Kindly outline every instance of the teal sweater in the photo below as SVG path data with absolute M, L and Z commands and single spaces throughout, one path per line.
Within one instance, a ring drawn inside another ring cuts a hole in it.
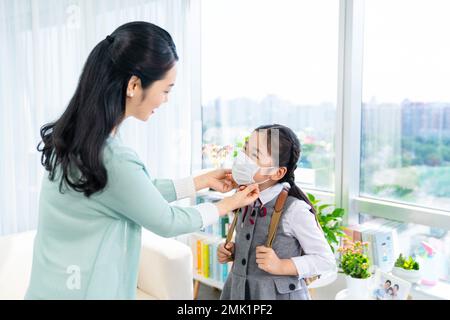
M 25 299 L 135 299 L 141 242 L 141 226 L 161 236 L 170 237 L 199 230 L 202 226 L 202 216 L 198 208 L 171 206 L 167 203 L 178 199 L 174 184 L 171 180 L 152 180 L 144 165 L 139 159 L 135 152 L 123 145 L 119 138 L 110 137 L 106 143 L 103 156 L 108 175 L 108 183 L 104 190 L 87 198 L 81 193 L 66 188 L 63 194 L 59 192 L 59 178 L 51 182 L 46 175 L 43 180 L 40 195 L 38 228 L 35 238 L 31 278 Z

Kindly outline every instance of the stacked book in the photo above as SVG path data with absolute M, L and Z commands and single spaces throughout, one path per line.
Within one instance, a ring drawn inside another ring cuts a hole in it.
M 220 217 L 218 223 L 211 225 L 208 226 L 200 230 L 203 232 L 209 235 L 210 235 L 221 238 L 226 238 L 228 229 L 229 227 L 229 219 L 228 215 Z
M 218 223 L 203 228 L 200 233 L 193 234 L 191 241 L 191 248 L 194 258 L 194 272 L 198 275 L 221 283 L 225 282 L 232 265 L 232 263 L 222 264 L 219 263 L 217 257 L 217 249 L 219 245 L 225 241 L 229 227 L 230 222 L 232 218 L 227 215 L 226 216 L 220 217 Z M 208 202 L 209 203 L 214 203 L 223 199 L 224 195 L 209 191 L 208 193 L 197 196 L 196 201 L 197 204 Z
M 353 242 L 358 241 L 367 242 L 368 246 L 365 253 L 367 254 L 373 267 L 378 266 L 383 272 L 390 272 L 399 253 L 398 233 L 402 231 L 405 226 L 404 223 L 378 218 L 365 222 L 365 223 L 347 227 L 345 232 Z
M 200 235 L 193 237 L 192 242 L 193 249 L 194 255 L 194 272 L 201 276 L 221 282 L 225 282 L 230 268 L 230 264 L 222 264 L 218 262 L 217 255 L 217 249 L 220 244 L 223 243 L 223 239 L 218 237 L 203 237 Z

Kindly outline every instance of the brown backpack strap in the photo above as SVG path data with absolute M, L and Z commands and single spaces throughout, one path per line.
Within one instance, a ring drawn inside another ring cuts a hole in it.
M 266 247 L 267 247 L 271 248 L 273 243 L 281 216 L 285 203 L 288 197 L 288 189 L 284 188 L 279 195 L 276 201 L 273 214 L 272 215 L 269 227 L 268 236 L 267 240 L 266 241 Z
M 232 222 L 229 228 L 226 239 L 225 244 L 225 245 L 232 241 L 233 233 L 234 233 L 238 218 L 238 211 L 241 209 L 236 209 L 232 212 L 234 213 L 234 217 Z
M 271 248 L 274 240 L 283 209 L 286 201 L 288 197 L 289 188 L 285 188 L 281 192 L 277 199 L 272 216 L 269 227 L 268 237 L 266 243 L 266 247 Z M 307 286 L 309 285 L 320 277 L 320 275 L 312 276 L 313 277 L 303 278 Z

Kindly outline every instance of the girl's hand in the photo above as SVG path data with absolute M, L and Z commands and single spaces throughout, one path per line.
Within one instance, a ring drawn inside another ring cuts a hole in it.
M 233 242 L 229 242 L 229 243 L 225 245 L 225 243 L 221 243 L 218 248 L 217 252 L 218 262 L 222 264 L 224 264 L 228 262 L 233 261 L 234 248 L 234 244 Z
M 224 215 L 234 210 L 239 208 L 244 207 L 252 203 L 258 199 L 259 195 L 259 189 L 258 184 L 253 184 L 246 187 L 240 187 L 239 191 L 237 191 L 233 196 L 227 197 L 220 201 L 215 203 L 219 211 L 219 215 Z
M 224 193 L 231 191 L 234 187 L 233 181 L 231 177 L 231 169 L 217 169 L 204 174 L 198 176 L 194 178 L 194 183 L 197 191 L 209 187 L 216 191 Z
M 265 246 L 258 246 L 256 249 L 256 263 L 260 269 L 274 275 L 298 275 L 295 265 L 291 259 L 279 259 L 274 250 Z

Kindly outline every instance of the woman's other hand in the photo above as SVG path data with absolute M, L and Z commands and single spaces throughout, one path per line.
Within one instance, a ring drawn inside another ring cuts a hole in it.
M 230 191 L 237 187 L 236 184 L 232 178 L 231 173 L 231 169 L 217 169 L 204 174 L 198 176 L 194 178 L 195 187 L 197 191 L 206 188 L 210 188 L 221 193 L 225 193 Z

